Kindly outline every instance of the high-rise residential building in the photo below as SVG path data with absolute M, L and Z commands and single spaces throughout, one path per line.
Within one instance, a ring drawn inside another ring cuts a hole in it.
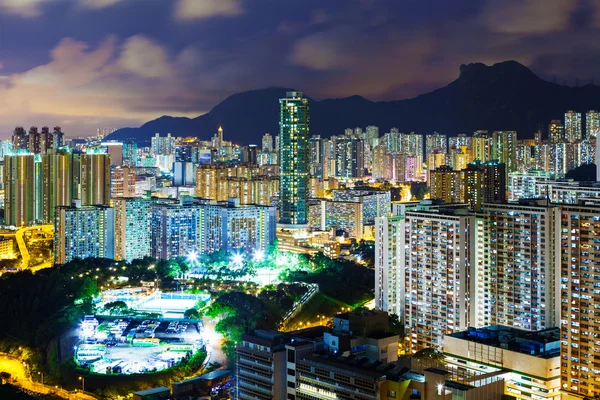
M 12 140 L 4 140 L 0 142 L 0 158 L 2 158 L 3 159 L 5 155 L 9 155 L 13 153 L 13 144 Z
M 308 223 L 308 209 L 309 189 L 308 185 L 309 165 L 309 104 L 308 99 L 303 97 L 302 92 L 293 91 L 287 93 L 285 98 L 280 99 L 280 113 L 279 117 L 280 135 L 280 148 L 279 152 L 280 168 L 280 206 L 279 223 L 287 227 L 304 226 Z
M 436 153 L 443 154 L 447 154 L 448 150 L 448 145 L 447 136 L 437 133 L 426 135 L 426 156 Z
M 552 120 L 549 125 L 548 129 L 550 142 L 555 143 L 562 141 L 565 137 L 565 131 L 564 126 L 561 120 Z
M 582 114 L 574 111 L 570 110 L 565 113 L 564 134 L 565 138 L 568 142 L 573 143 L 580 141 L 582 138 Z
M 74 198 L 73 187 L 73 155 L 66 152 L 61 152 L 57 154 L 46 154 L 41 156 L 42 172 L 42 223 L 53 223 L 55 211 L 55 208 L 59 206 L 70 206 Z
M 195 165 L 191 162 L 183 162 L 177 161 L 172 164 L 173 181 L 172 179 L 173 186 L 188 186 L 195 185 L 196 179 L 196 169 Z
M 6 225 L 22 226 L 29 225 L 42 219 L 42 171 L 40 157 L 32 154 L 18 154 L 4 156 L 4 182 L 5 188 L 4 203 L 4 217 Z
M 136 168 L 116 166 L 111 168 L 110 172 L 111 174 L 111 182 L 110 186 L 111 194 L 111 198 L 134 197 L 136 196 Z
M 561 306 L 560 313 L 561 345 L 561 384 L 569 399 L 597 398 L 600 394 L 600 384 L 598 380 L 600 373 L 600 366 L 598 362 L 598 338 L 600 327 L 598 316 L 598 274 L 600 266 L 600 255 L 598 251 L 600 239 L 600 203 L 562 206 L 559 219 L 560 231 L 557 243 L 559 253 L 556 258 L 560 272 L 560 287 L 557 281 L 555 286 L 560 294 Z
M 226 167 L 219 165 L 205 165 L 196 169 L 196 197 L 209 200 L 226 201 L 230 198 L 239 198 L 241 204 L 248 204 L 271 205 L 272 199 L 279 192 L 279 180 L 264 173 L 262 169 L 255 166 L 250 166 Z
M 152 243 L 151 238 L 151 214 L 153 201 L 149 199 L 135 198 L 118 198 L 113 200 L 114 204 L 114 238 L 115 242 L 114 249 L 114 254 L 115 260 L 123 260 L 130 262 L 135 259 L 139 259 L 152 256 L 151 247 Z
M 111 162 L 109 154 L 89 152 L 80 156 L 80 183 L 81 187 L 80 191 L 81 205 L 110 205 Z
M 429 182 L 430 192 L 430 198 L 433 199 L 442 200 L 446 203 L 450 204 L 457 203 L 464 203 L 464 198 L 463 181 L 461 171 L 457 171 L 446 165 L 444 165 L 430 172 Z
M 412 352 L 431 347 L 441 351 L 443 347 L 443 339 L 445 335 L 467 329 L 474 319 L 473 310 L 475 303 L 472 299 L 475 295 L 474 274 L 476 255 L 476 227 L 475 216 L 468 214 L 466 209 L 441 207 L 435 210 L 408 211 L 405 215 L 406 233 L 406 256 L 401 265 L 400 271 L 406 271 L 400 276 L 398 300 L 404 301 L 403 319 Z
M 215 205 L 202 205 L 202 241 L 200 251 L 210 253 L 223 249 L 230 250 L 243 250 L 249 253 L 258 250 L 263 250 L 275 239 L 276 223 L 276 208 L 271 206 L 241 205 L 238 198 L 231 198 L 228 202 Z
M 60 126 L 55 126 L 54 129 L 52 136 L 53 142 L 53 149 L 57 150 L 63 147 L 64 147 L 64 134 Z
M 110 141 L 102 142 L 101 147 L 110 157 L 111 166 L 123 166 L 123 143 L 118 141 L 114 141 Z
M 166 137 L 161 137 L 159 133 L 156 133 L 154 137 L 152 137 L 151 142 L 151 153 L 153 156 L 162 155 L 169 155 L 174 154 L 175 148 L 175 139 L 169 132 Z
M 54 145 L 53 134 L 54 133 L 50 132 L 49 127 L 45 126 L 43 126 L 40 135 L 40 142 L 39 149 L 41 154 L 45 154 L 55 149 Z
M 13 148 L 15 152 L 21 150 L 28 150 L 28 136 L 26 131 L 23 127 L 17 126 L 14 131 L 12 138 Z
M 467 167 L 468 164 L 474 161 L 472 148 L 467 146 L 461 146 L 457 148 L 451 148 L 447 158 L 449 166 L 456 170 L 461 170 Z
M 114 209 L 106 206 L 81 206 L 79 201 L 75 206 L 63 207 L 56 207 L 54 226 L 54 264 L 62 265 L 76 258 L 114 258 Z
M 404 298 L 401 297 L 402 288 L 399 286 L 405 284 L 404 273 L 400 268 L 401 261 L 405 259 L 405 231 L 404 214 L 387 217 L 380 217 L 376 218 L 375 227 L 375 307 L 379 309 L 402 318 L 404 310 Z
M 40 154 L 41 152 L 41 134 L 36 126 L 32 126 L 29 131 L 28 136 L 28 149 L 30 153 L 35 154 Z
M 472 146 L 472 137 L 468 136 L 467 135 L 463 133 L 464 134 L 458 134 L 458 136 L 454 137 L 450 137 L 448 143 L 450 149 L 454 148 L 458 149 L 464 146 L 471 148 Z
M 384 190 L 343 189 L 332 190 L 334 201 L 349 201 L 362 203 L 363 207 L 363 223 L 366 225 L 373 225 L 375 222 L 375 218 L 390 215 L 391 209 L 391 195 L 390 191 Z
M 319 135 L 312 135 L 309 140 L 310 153 L 310 176 L 319 178 L 323 179 L 323 141 Z
M 202 239 L 201 224 L 201 206 L 197 204 L 157 204 L 152 208 L 151 223 L 152 257 L 159 259 L 171 259 L 179 256 L 184 257 L 193 252 L 200 252 Z
M 595 110 L 591 110 L 586 113 L 586 137 L 595 139 L 598 133 L 600 133 L 600 112 Z
M 239 199 L 230 199 L 226 203 L 206 202 L 194 203 L 188 199 L 182 198 L 179 203 L 170 202 L 155 204 L 152 209 L 152 256 L 156 258 L 169 259 L 179 256 L 185 256 L 193 251 L 201 253 L 212 253 L 222 249 L 229 250 L 244 250 L 250 252 L 257 250 L 263 250 L 275 239 L 276 221 L 276 208 L 270 206 L 240 205 Z
M 472 140 L 473 160 L 477 160 L 481 162 L 487 162 L 492 160 L 493 155 L 493 151 L 492 138 L 489 136 L 488 131 L 476 131 L 473 135 Z
M 251 144 L 242 148 L 242 162 L 244 163 L 256 165 L 258 164 L 258 149 L 256 145 L 255 144 Z
M 271 134 L 269 133 L 265 133 L 262 138 L 262 151 L 265 152 L 270 152 L 274 151 L 273 144 L 273 138 Z
M 444 165 L 448 164 L 446 159 L 447 155 L 446 153 L 437 152 L 437 150 L 434 151 L 434 152 L 427 155 L 428 180 L 431 172 L 432 171 Z
M 139 157 L 138 152 L 138 146 L 136 142 L 131 141 L 123 142 L 123 146 L 122 157 L 124 166 L 133 167 L 137 167 Z
M 552 203 L 573 204 L 577 204 L 580 200 L 600 198 L 600 184 L 596 183 L 580 182 L 569 180 L 549 180 L 544 182 L 537 182 L 535 186 L 535 197 L 539 197 L 548 198 Z
M 535 167 L 534 149 L 536 145 L 534 139 L 528 140 L 518 141 L 516 148 L 516 171 L 525 172 Z
M 501 325 L 529 331 L 540 330 L 556 326 L 559 322 L 560 302 L 557 289 L 559 284 L 559 275 L 555 265 L 555 241 L 558 230 L 557 224 L 560 219 L 560 208 L 543 200 L 521 200 L 519 204 L 484 204 L 485 231 L 484 274 L 488 278 L 482 282 L 485 299 L 483 310 L 485 325 Z
M 350 238 L 354 238 L 359 242 L 363 237 L 363 204 L 359 202 L 349 201 L 339 201 L 321 200 L 316 204 L 311 206 L 311 214 L 313 214 L 313 208 L 316 207 L 314 215 L 318 216 L 318 221 L 314 221 L 313 227 L 319 230 L 326 231 L 333 229 L 340 230 L 346 233 Z
M 526 172 L 515 172 L 509 174 L 508 189 L 508 201 L 517 201 L 523 198 L 533 198 L 540 197 L 538 190 L 538 186 L 554 180 L 555 176 L 553 173 L 540 170 L 533 169 Z
M 471 209 L 476 211 L 480 210 L 484 202 L 506 202 L 506 183 L 505 164 L 497 162 L 488 162 L 484 163 L 475 161 L 467 166 L 467 168 L 462 171 L 464 196 L 464 202 L 469 203 Z
M 372 176 L 374 179 L 378 179 L 391 180 L 393 175 L 393 165 L 392 156 L 386 146 L 382 145 L 378 145 L 373 148 L 373 165 Z
M 492 137 L 492 159 L 505 164 L 506 166 L 506 174 L 517 171 L 517 132 L 513 131 L 494 131 Z

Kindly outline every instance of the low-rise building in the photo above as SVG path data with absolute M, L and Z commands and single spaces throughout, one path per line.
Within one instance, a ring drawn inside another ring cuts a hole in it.
M 444 340 L 444 352 L 449 371 L 452 371 L 455 380 L 463 382 L 493 374 L 504 374 L 504 393 L 520 399 L 560 399 L 560 341 L 559 328 L 552 328 L 540 331 L 531 332 L 500 326 L 491 326 L 484 328 L 470 328 L 466 331 L 458 332 L 447 335 Z

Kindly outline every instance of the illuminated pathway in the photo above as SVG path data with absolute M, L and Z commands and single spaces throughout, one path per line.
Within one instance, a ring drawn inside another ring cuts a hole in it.
M 7 354 L 0 353 L 0 372 L 8 372 L 11 376 L 11 383 L 19 387 L 25 391 L 40 394 L 51 394 L 65 399 L 88 400 L 98 400 L 95 396 L 87 393 L 83 393 L 79 391 L 74 392 L 70 392 L 64 389 L 53 386 L 46 385 L 32 381 L 27 372 L 24 363 L 17 358 Z
M 24 236 L 25 232 L 32 231 L 41 231 L 45 233 L 53 233 L 54 225 L 35 225 L 37 226 L 25 227 L 20 228 L 14 233 L 0 233 L 0 236 L 5 236 L 9 237 L 14 236 L 16 240 L 22 259 L 21 268 L 24 270 L 28 268 L 30 260 L 30 255 L 24 240 Z M 33 273 L 34 272 L 40 269 L 50 267 L 54 264 L 51 261 L 50 262 L 46 262 L 32 268 Z

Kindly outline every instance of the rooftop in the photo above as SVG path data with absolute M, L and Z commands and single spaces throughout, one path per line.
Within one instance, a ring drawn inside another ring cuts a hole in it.
M 559 356 L 560 346 L 560 335 L 559 328 L 553 328 L 532 332 L 517 329 L 503 326 L 495 325 L 483 328 L 470 328 L 466 331 L 458 332 L 448 335 L 448 336 L 472 342 L 481 343 L 489 346 L 501 348 L 512 351 L 533 355 L 537 357 L 550 358 Z

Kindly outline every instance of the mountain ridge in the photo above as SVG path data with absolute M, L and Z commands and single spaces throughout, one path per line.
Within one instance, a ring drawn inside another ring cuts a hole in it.
M 565 111 L 572 109 L 584 113 L 592 109 L 600 109 L 600 87 L 592 84 L 576 87 L 569 87 L 546 81 L 533 73 L 530 69 L 516 61 L 510 60 L 488 66 L 482 63 L 461 64 L 457 78 L 445 86 L 409 99 L 386 101 L 372 101 L 359 95 L 321 100 L 311 100 L 311 133 L 325 137 L 343 133 L 344 129 L 358 126 L 363 128 L 369 125 L 378 125 L 381 134 L 396 126 L 402 132 L 430 133 L 435 131 L 451 135 L 470 133 L 478 129 L 497 130 L 516 130 L 521 138 L 531 138 L 536 129 L 536 124 L 541 123 L 545 128 L 551 119 L 563 119 Z M 138 128 L 121 128 L 106 138 L 147 142 L 156 133 L 163 135 L 170 133 L 175 136 L 197 136 L 206 141 L 216 132 L 218 126 L 223 126 L 225 138 L 239 144 L 260 143 L 263 133 L 277 134 L 278 130 L 278 100 L 291 88 L 270 87 L 233 94 L 216 105 L 207 113 L 194 118 L 163 116 L 147 122 Z

